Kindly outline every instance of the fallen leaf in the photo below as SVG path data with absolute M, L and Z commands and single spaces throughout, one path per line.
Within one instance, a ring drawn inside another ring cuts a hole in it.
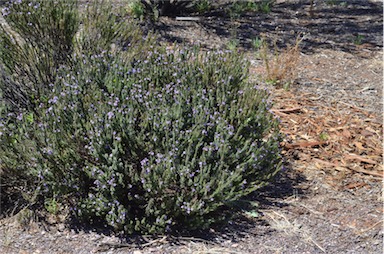
M 251 211 L 247 211 L 244 213 L 250 217 L 255 218 L 256 218 L 260 216 L 261 215 L 257 212 L 253 210 Z

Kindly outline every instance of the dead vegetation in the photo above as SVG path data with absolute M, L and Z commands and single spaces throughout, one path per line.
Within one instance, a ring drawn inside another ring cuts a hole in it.
M 288 45 L 282 50 L 278 48 L 276 40 L 273 41 L 273 45 L 272 50 L 266 41 L 266 37 L 263 35 L 261 46 L 258 53 L 264 64 L 265 70 L 265 74 L 263 78 L 265 82 L 269 84 L 287 88 L 296 81 L 299 72 L 298 65 L 300 57 L 300 46 L 301 42 L 306 38 L 299 34 L 296 39 L 295 43 L 292 45 Z

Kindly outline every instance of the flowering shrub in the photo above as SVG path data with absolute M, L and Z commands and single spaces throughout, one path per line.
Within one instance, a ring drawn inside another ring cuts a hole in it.
M 0 128 L 0 159 L 5 168 L 17 168 L 34 178 L 43 197 L 50 198 L 69 204 L 75 216 L 89 222 L 98 222 L 126 232 L 159 233 L 176 227 L 193 228 L 204 228 L 219 220 L 217 213 L 221 208 L 267 184 L 280 168 L 281 158 L 279 151 L 280 134 L 278 130 L 278 123 L 270 111 L 267 92 L 247 82 L 248 66 L 241 56 L 231 52 L 220 51 L 204 53 L 198 50 L 175 47 L 167 50 L 154 44 L 143 51 L 141 46 L 152 40 L 147 36 L 117 48 L 83 47 L 74 50 L 71 60 L 57 68 L 45 100 L 40 100 L 38 105 L 33 111 L 19 106 L 18 112 L 9 112 L 8 104 L 3 111 Z M 119 38 L 118 32 L 113 38 Z

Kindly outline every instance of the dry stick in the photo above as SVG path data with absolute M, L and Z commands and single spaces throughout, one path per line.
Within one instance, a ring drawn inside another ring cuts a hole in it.
M 152 245 L 156 243 L 161 243 L 165 242 L 165 241 L 167 238 L 167 236 L 163 236 L 162 238 L 159 238 L 148 242 L 141 245 L 140 247 L 146 247 Z
M 365 174 L 378 177 L 383 178 L 384 174 L 382 173 L 380 173 L 376 171 L 371 171 L 362 169 L 358 169 L 349 167 L 346 168 L 349 169 L 349 170 Z M 338 169 L 337 167 L 336 169 Z
M 308 99 L 312 100 L 312 101 L 316 100 L 320 100 L 323 96 L 324 95 L 321 95 L 317 97 L 309 97 Z
M 348 103 L 342 102 L 344 101 L 339 101 L 339 103 L 343 104 L 352 108 L 354 108 L 362 111 L 369 112 L 369 111 L 368 109 L 359 107 Z
M 370 164 L 374 164 L 374 165 L 378 164 L 377 162 L 368 158 L 366 158 L 362 156 L 354 154 L 353 154 L 350 153 L 345 156 L 346 161 L 347 160 L 356 160 Z
M 181 236 L 177 237 L 171 237 L 179 241 L 181 240 L 190 241 L 204 242 L 204 243 L 208 244 L 212 243 L 210 241 L 200 238 L 190 237 L 186 237 Z
M 339 167 L 339 166 L 338 164 L 323 160 L 316 158 L 312 158 L 313 161 L 323 164 L 327 166 L 334 167 Z
M 176 21 L 200 21 L 201 18 L 199 17 L 176 17 Z
M 374 228 L 378 225 L 384 222 L 381 220 L 377 222 L 371 226 L 365 229 L 359 231 L 359 234 L 362 234 L 367 232 Z
M 156 243 L 160 243 L 164 242 L 167 238 L 167 236 L 163 236 L 162 238 L 159 238 L 148 242 L 143 244 L 136 244 L 118 243 L 101 243 L 99 246 L 99 248 L 105 247 L 110 248 L 137 248 L 137 247 L 141 248 L 146 247 L 152 245 Z
M 142 248 L 147 247 L 156 243 L 164 243 L 168 237 L 169 238 L 174 239 L 179 241 L 181 240 L 190 241 L 203 242 L 209 245 L 210 241 L 204 239 L 192 237 L 174 237 L 164 236 L 160 238 L 154 240 L 150 240 L 143 236 L 143 239 L 147 241 L 147 243 L 142 244 L 138 244 L 118 243 L 103 243 L 99 245 L 99 248 L 104 248 L 102 247 L 109 248 Z
M 300 148 L 309 147 L 311 147 L 323 145 L 328 143 L 324 141 L 316 141 L 312 142 L 299 142 L 291 144 L 286 144 L 283 146 L 289 149 L 300 147 Z
M 306 209 L 314 214 L 319 215 L 324 215 L 324 213 L 322 212 L 320 212 L 311 208 L 310 208 L 307 206 L 303 204 L 299 203 L 298 204 L 298 205 Z
M 302 110 L 301 107 L 295 107 L 295 108 L 279 109 L 273 109 L 270 111 L 275 112 L 290 113 L 298 112 Z

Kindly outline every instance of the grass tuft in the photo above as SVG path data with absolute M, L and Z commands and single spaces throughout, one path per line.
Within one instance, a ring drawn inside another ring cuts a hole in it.
M 303 36 L 299 35 L 297 37 L 294 45 L 288 45 L 285 49 L 281 51 L 278 48 L 275 40 L 272 52 L 267 43 L 265 38 L 261 38 L 261 45 L 257 53 L 263 61 L 266 71 L 264 78 L 266 82 L 274 85 L 283 86 L 289 86 L 294 82 L 297 77 L 298 71 L 297 67 L 299 62 L 300 54 L 300 45 L 304 38 Z

